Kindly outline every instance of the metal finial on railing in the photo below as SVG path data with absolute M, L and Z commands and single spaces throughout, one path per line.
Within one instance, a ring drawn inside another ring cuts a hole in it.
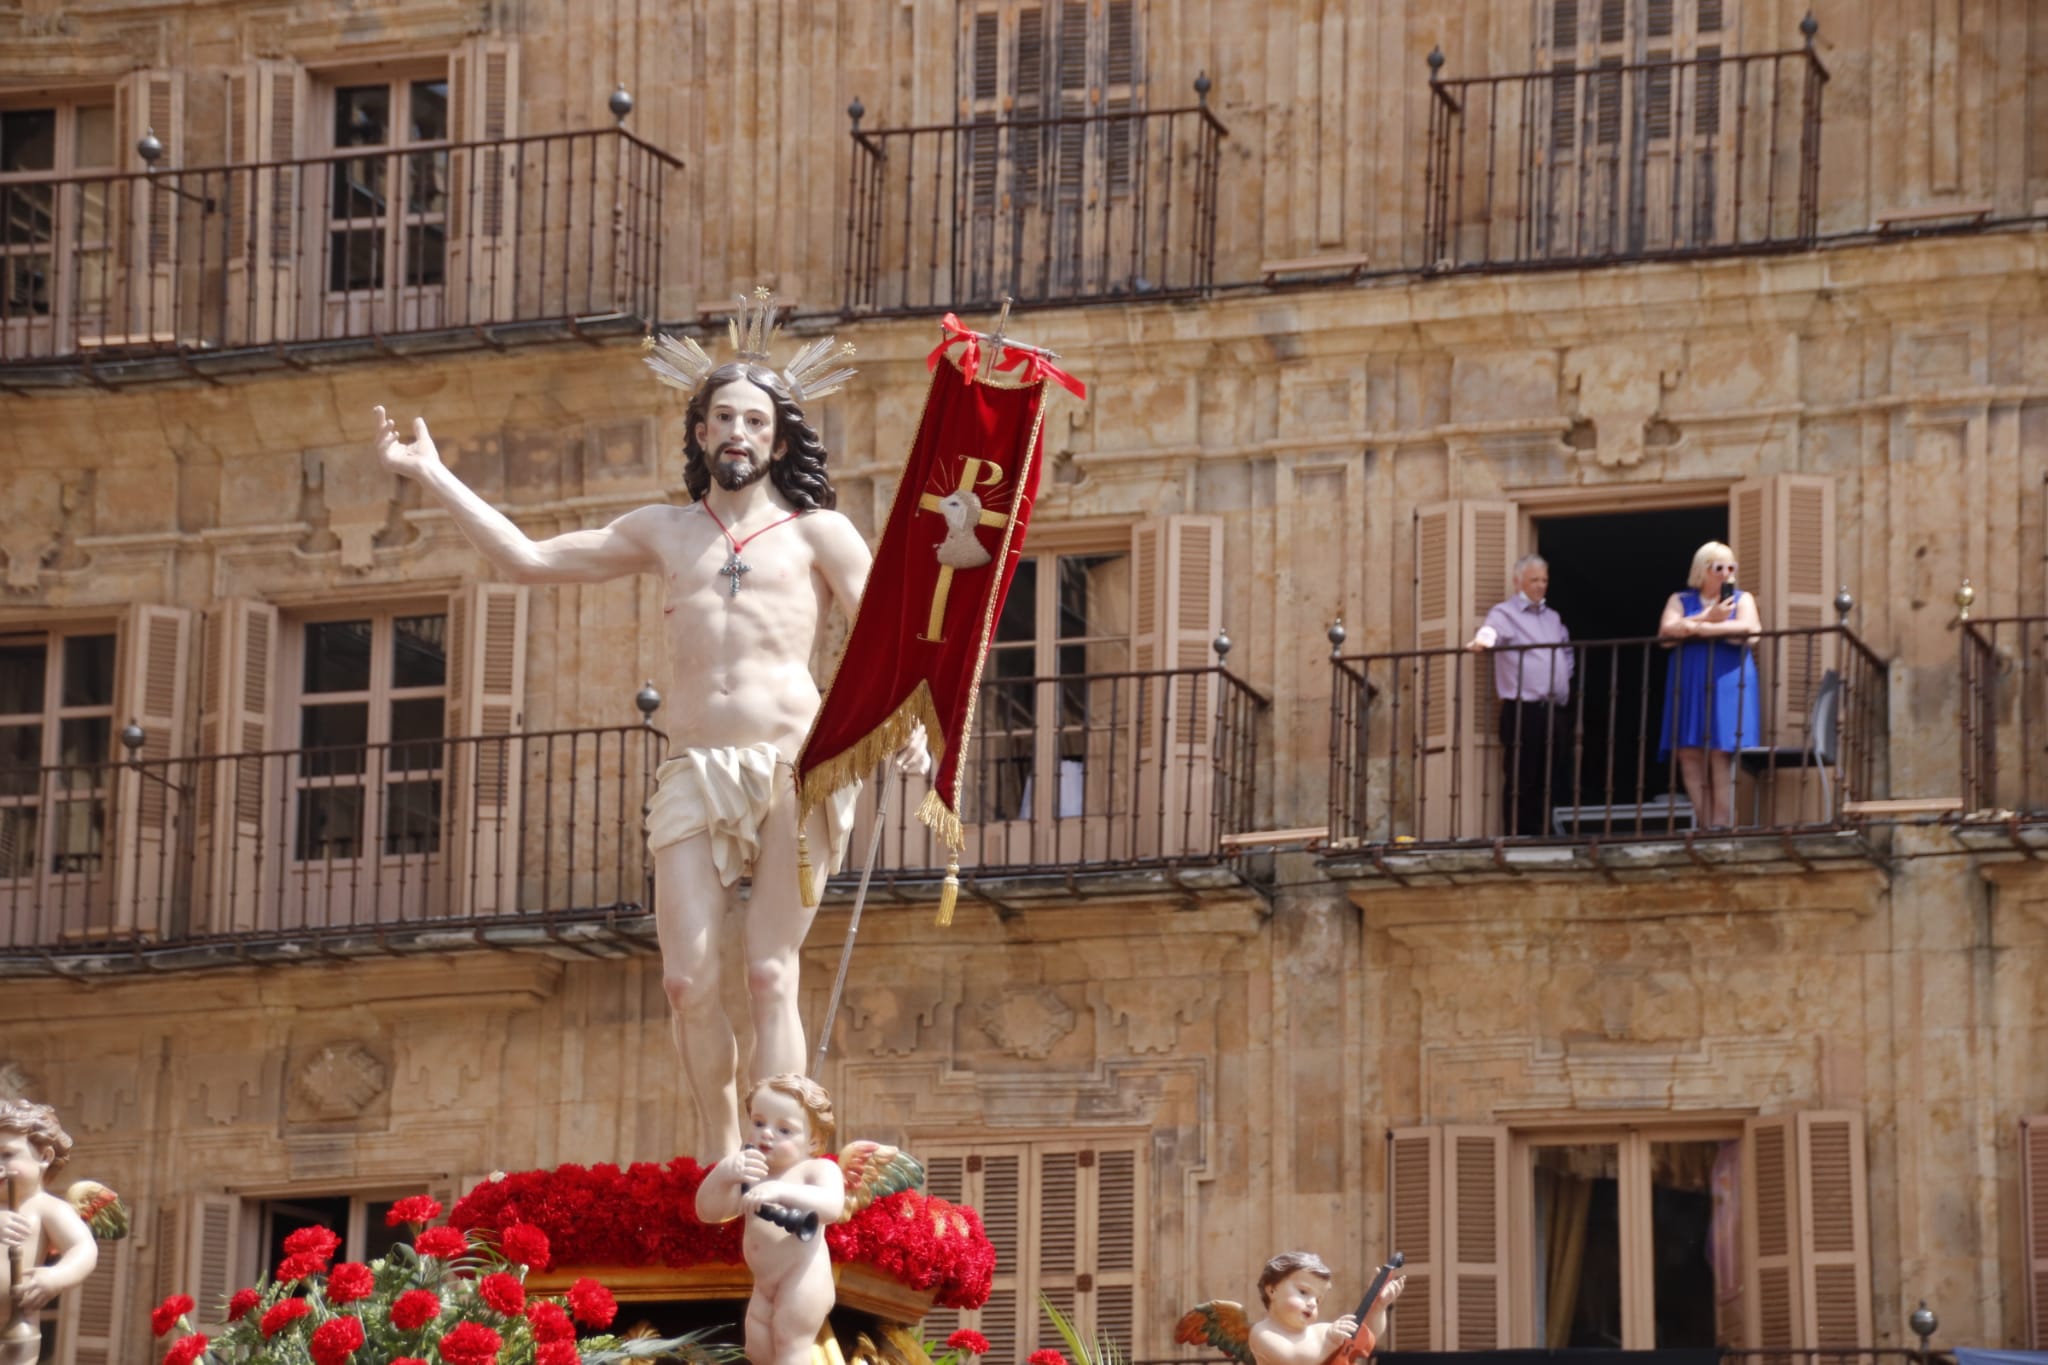
M 1814 44 L 1818 28 L 1817 20 L 1810 9 L 1799 23 L 1799 29 L 1804 38 L 1805 47 L 1810 51 Z
M 617 83 L 608 100 L 608 107 L 617 124 L 622 126 L 624 121 L 634 108 L 634 100 L 622 81 Z
M 147 738 L 145 729 L 132 717 L 119 733 L 119 741 L 128 752 L 131 759 L 137 758 Z
M 860 123 L 866 113 L 864 105 L 860 98 L 856 95 L 847 108 L 847 113 L 852 123 L 853 131 L 858 132 Z
M 662 704 L 663 698 L 649 679 L 644 684 L 642 689 L 635 695 L 634 702 L 643 717 L 643 724 L 652 726 L 654 714 Z
M 136 143 L 136 153 L 144 160 L 147 171 L 154 172 L 157 163 L 164 153 L 164 145 L 154 132 L 153 126 L 146 128 L 144 135 Z
M 1326 634 L 1331 646 L 1330 658 L 1335 659 L 1340 657 L 1347 635 L 1341 616 L 1333 621 Z
M 1966 577 L 1955 594 L 1954 599 L 1959 611 L 1958 621 L 1969 621 L 1970 611 L 1976 594 L 1970 579 Z
M 1927 1350 L 1929 1341 L 1940 1324 L 1935 1312 L 1929 1308 L 1925 1300 L 1921 1299 L 1917 1307 L 1909 1316 L 1909 1326 L 1920 1341 L 1920 1351 L 1924 1354 Z
M 1426 59 L 1430 72 L 1430 81 L 1435 82 L 1439 79 L 1441 70 L 1447 60 L 1440 46 L 1434 46 Z
M 1226 627 L 1219 629 L 1219 633 L 1212 642 L 1212 649 L 1216 656 L 1219 667 L 1225 662 L 1233 644 Z
M 1194 82 L 1194 88 L 1197 94 L 1199 105 L 1206 107 L 1208 97 L 1213 87 L 1212 83 L 1205 70 L 1200 70 Z
M 1854 606 L 1854 599 L 1846 585 L 1841 585 L 1833 600 L 1833 605 L 1838 615 L 1838 625 L 1846 625 L 1847 619 Z

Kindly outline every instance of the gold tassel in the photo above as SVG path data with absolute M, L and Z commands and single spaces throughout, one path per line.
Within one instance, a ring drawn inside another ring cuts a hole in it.
M 959 892 L 959 859 L 955 856 L 949 859 L 946 876 L 943 881 L 936 922 L 939 927 L 951 926 Z
M 797 872 L 799 893 L 802 904 L 807 908 L 814 908 L 820 903 L 814 868 L 809 855 L 807 833 L 801 827 L 798 833 Z

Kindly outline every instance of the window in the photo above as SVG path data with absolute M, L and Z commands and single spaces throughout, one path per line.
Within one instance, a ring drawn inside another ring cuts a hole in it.
M 372 848 L 388 859 L 440 852 L 444 748 L 439 742 L 447 730 L 447 613 L 395 611 L 302 623 L 294 790 L 293 857 L 300 862 L 353 861 Z
M 968 820 L 1011 819 L 1046 821 L 1108 810 L 1109 749 L 1113 726 L 1130 723 L 1138 707 L 1131 679 L 1114 676 L 1130 669 L 1130 555 L 1117 551 L 1030 554 L 1019 561 L 985 666 L 976 768 L 965 796 Z
M 381 1256 L 408 1236 L 410 1229 L 404 1225 L 394 1228 L 386 1226 L 386 1216 L 402 1194 L 302 1196 L 261 1203 L 257 1215 L 261 1258 L 257 1268 L 267 1272 L 285 1258 L 284 1240 L 294 1232 L 310 1226 L 327 1227 L 343 1240 L 335 1260 L 366 1262 Z
M 104 313 L 109 282 L 108 182 L 64 184 L 60 179 L 82 172 L 111 169 L 116 165 L 114 104 L 111 95 L 98 95 L 0 109 L 0 271 L 0 323 L 24 324 L 29 319 L 50 317 L 62 299 L 74 297 Z M 63 272 L 78 272 L 67 288 Z
M 0 877 L 11 879 L 96 874 L 101 870 L 107 826 L 108 773 L 115 697 L 115 635 L 109 631 L 0 637 Z
M 930 1194 L 977 1208 L 997 1256 L 990 1299 L 979 1311 L 934 1310 L 926 1319 L 925 1334 L 941 1339 L 962 1326 L 982 1332 L 990 1341 L 989 1360 L 1020 1360 L 1040 1346 L 1061 1347 L 1061 1339 L 1038 1306 L 1041 1293 L 1071 1319 L 1084 1340 L 1107 1334 L 1127 1360 L 1142 1357 L 1148 1344 L 1139 1323 L 1137 1267 L 1146 1260 L 1139 1245 L 1145 1166 L 1139 1140 L 1054 1139 L 1022 1143 L 978 1142 L 957 1148 L 922 1142 Z
M 332 163 L 326 230 L 327 290 L 342 295 L 441 286 L 446 274 L 450 117 L 450 83 L 445 73 L 331 86 L 324 93 L 332 150 L 365 153 Z

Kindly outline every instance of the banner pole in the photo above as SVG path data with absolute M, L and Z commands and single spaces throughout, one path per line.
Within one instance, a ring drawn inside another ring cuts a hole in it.
M 891 786 L 887 780 L 890 765 L 886 762 L 877 766 L 878 795 L 873 828 L 865 863 L 851 912 L 840 959 L 819 1036 L 819 1041 L 809 1075 L 815 1081 L 821 1072 L 828 1050 L 850 965 L 851 956 L 883 833 Z M 900 782 L 901 774 L 893 774 Z

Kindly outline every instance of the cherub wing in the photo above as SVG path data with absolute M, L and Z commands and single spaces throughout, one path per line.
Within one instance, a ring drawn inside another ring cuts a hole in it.
M 921 1161 L 893 1146 L 868 1140 L 856 1140 L 842 1149 L 839 1159 L 846 1188 L 845 1211 L 842 1221 L 849 1219 L 876 1201 L 893 1194 L 923 1187 L 925 1173 Z
M 125 1238 L 129 1231 L 129 1214 L 116 1192 L 104 1185 L 90 1180 L 79 1180 L 68 1187 L 64 1198 L 88 1225 L 96 1240 L 115 1241 Z
M 1250 1322 L 1242 1306 L 1234 1301 L 1212 1300 L 1197 1305 L 1181 1317 L 1175 1329 L 1175 1342 L 1187 1345 L 1205 1345 L 1222 1352 L 1244 1365 L 1255 1365 L 1248 1342 Z

